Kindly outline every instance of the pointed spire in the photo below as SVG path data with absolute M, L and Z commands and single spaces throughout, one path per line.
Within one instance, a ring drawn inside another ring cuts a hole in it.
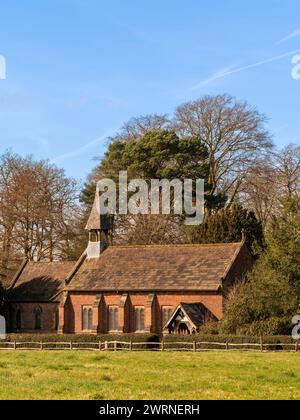
M 102 230 L 109 230 L 109 224 L 108 219 L 105 215 L 101 216 L 100 212 L 99 191 L 97 186 L 94 201 L 90 215 L 85 229 L 89 231 Z
M 89 231 L 94 230 L 100 230 L 101 228 L 101 223 L 100 219 L 101 219 L 100 215 L 99 206 L 99 198 L 98 191 L 96 191 L 94 201 L 90 215 L 85 229 Z

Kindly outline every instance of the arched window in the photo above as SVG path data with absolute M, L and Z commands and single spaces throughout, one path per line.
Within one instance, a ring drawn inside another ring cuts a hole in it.
M 82 312 L 82 330 L 85 331 L 89 328 L 86 327 L 88 327 L 87 316 L 87 310 L 88 312 L 87 308 L 83 307 Z
M 145 330 L 145 309 L 142 307 L 136 307 L 135 310 L 135 329 L 137 332 L 141 332 Z
M 54 312 L 54 316 L 53 320 L 54 326 L 54 330 L 57 331 L 59 327 L 59 310 L 57 307 Z
M 97 231 L 95 230 L 91 231 L 90 230 L 89 237 L 89 241 L 92 242 L 99 242 L 100 238 L 99 235 L 101 234 Z
M 6 321 L 5 317 L 0 315 L 0 340 L 5 340 L 6 336 Z
M 88 313 L 88 330 L 90 330 L 90 332 L 93 328 L 93 309 L 91 308 L 89 308 Z
M 92 331 L 93 329 L 93 310 L 91 306 L 84 306 L 82 309 L 82 330 L 85 331 Z
M 109 306 L 109 331 L 113 332 L 117 332 L 119 328 L 119 320 L 118 307 Z
M 18 331 L 22 330 L 22 317 L 21 310 L 19 309 L 17 309 L 16 316 L 16 328 Z
M 34 312 L 35 318 L 35 330 L 41 330 L 42 328 L 42 309 L 41 307 L 37 307 Z

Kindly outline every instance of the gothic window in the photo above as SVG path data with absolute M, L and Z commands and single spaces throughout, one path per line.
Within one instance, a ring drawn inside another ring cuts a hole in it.
M 172 315 L 174 311 L 172 307 L 163 307 L 162 310 L 162 327 L 165 327 L 166 323 L 168 322 Z
M 93 329 L 93 310 L 91 306 L 84 306 L 82 309 L 82 330 L 85 331 L 92 331 Z
M 57 307 L 54 312 L 54 330 L 57 331 L 59 327 L 59 310 Z
M 88 309 L 85 307 L 83 307 L 82 312 L 82 330 L 84 331 L 88 330 L 88 326 L 87 317 L 88 317 L 87 313 Z
M 90 308 L 88 310 L 88 330 L 91 330 L 89 331 L 93 330 L 93 310 L 94 309 Z
M 35 318 L 35 330 L 41 330 L 42 328 L 42 309 L 41 307 L 37 307 L 35 310 L 34 314 Z
M 110 306 L 109 309 L 109 331 L 118 331 L 119 327 L 119 318 L 118 307 Z
M 145 309 L 142 307 L 136 307 L 135 310 L 135 330 L 139 332 L 141 332 L 145 330 Z
M 21 310 L 19 309 L 17 309 L 16 316 L 16 328 L 19 332 L 22 328 L 22 317 Z
M 89 238 L 90 242 L 99 242 L 100 238 L 100 234 L 99 232 L 94 230 L 95 231 L 90 231 L 89 235 L 90 239 Z

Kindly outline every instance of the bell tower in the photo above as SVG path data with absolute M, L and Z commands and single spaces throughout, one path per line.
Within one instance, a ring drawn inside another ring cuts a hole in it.
M 108 217 L 100 214 L 100 201 L 99 192 L 98 188 L 97 188 L 93 205 L 87 224 L 85 229 L 89 232 L 89 241 L 87 249 L 87 259 L 95 259 L 100 257 L 101 252 L 107 248 L 108 243 L 107 238 L 108 238 L 109 226 Z

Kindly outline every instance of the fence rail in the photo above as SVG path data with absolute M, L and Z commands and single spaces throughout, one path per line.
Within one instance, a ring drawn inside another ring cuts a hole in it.
M 175 342 L 170 341 L 152 342 L 138 342 L 130 341 L 126 342 L 118 341 L 80 342 L 16 342 L 18 341 L 4 342 L 0 341 L 0 350 L 11 350 L 15 351 L 20 350 L 30 350 L 51 351 L 58 350 L 62 351 L 66 350 L 73 351 L 81 350 L 92 351 L 130 351 L 135 352 L 139 351 L 182 352 L 194 352 L 221 351 L 257 351 L 261 352 L 272 351 L 280 351 L 299 352 L 299 342 L 291 343 L 264 343 L 262 338 L 259 343 L 243 343 L 221 342 L 196 342 L 198 341 L 188 342 L 181 341 Z

